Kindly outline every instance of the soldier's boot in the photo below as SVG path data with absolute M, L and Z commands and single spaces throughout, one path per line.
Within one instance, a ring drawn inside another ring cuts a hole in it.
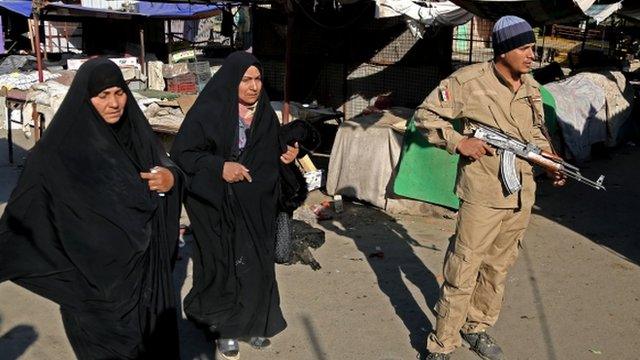
M 502 350 L 496 343 L 494 339 L 485 332 L 484 331 L 476 333 L 461 333 L 463 339 L 470 345 L 470 349 L 473 351 L 483 359 L 486 360 L 506 360 Z
M 429 353 L 425 359 L 426 360 L 449 360 L 450 358 L 450 354 L 438 353 Z

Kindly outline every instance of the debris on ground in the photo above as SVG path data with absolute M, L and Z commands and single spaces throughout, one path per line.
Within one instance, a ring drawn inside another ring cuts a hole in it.
M 332 208 L 332 205 L 330 201 L 326 200 L 319 203 L 321 204 L 312 205 L 311 209 L 314 213 L 315 214 L 318 221 L 328 220 L 333 218 L 334 212 L 331 208 Z
M 298 263 L 310 266 L 313 270 L 317 270 L 321 269 L 321 266 L 314 257 L 309 248 L 317 249 L 325 243 L 325 232 L 319 229 L 317 229 L 302 221 L 294 220 L 292 222 L 293 233 L 292 256 L 290 261 L 285 265 L 290 265 Z

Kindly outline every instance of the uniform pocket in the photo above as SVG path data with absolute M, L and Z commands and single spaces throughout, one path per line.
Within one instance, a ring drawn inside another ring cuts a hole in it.
M 474 259 L 473 252 L 468 248 L 462 244 L 456 243 L 452 251 L 448 254 L 444 268 L 444 277 L 446 282 L 450 285 L 456 288 L 462 288 L 474 285 L 478 269 L 477 261 L 473 261 Z
M 439 301 L 436 304 L 434 308 L 435 312 L 439 318 L 444 318 L 449 314 L 450 308 L 449 301 L 444 299 L 441 297 Z

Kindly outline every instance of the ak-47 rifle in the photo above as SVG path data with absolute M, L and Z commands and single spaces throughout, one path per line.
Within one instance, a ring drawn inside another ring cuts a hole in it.
M 526 144 L 505 134 L 498 130 L 485 126 L 476 123 L 472 125 L 475 127 L 474 137 L 480 139 L 497 148 L 500 155 L 500 169 L 502 181 L 510 195 L 516 192 L 522 188 L 516 172 L 515 156 L 517 156 L 543 168 L 551 172 L 557 172 L 599 190 L 606 190 L 603 185 L 604 175 L 602 175 L 595 181 L 586 178 L 580 174 L 580 169 L 566 162 L 559 157 L 551 153 L 542 150 L 536 145 L 529 143 Z

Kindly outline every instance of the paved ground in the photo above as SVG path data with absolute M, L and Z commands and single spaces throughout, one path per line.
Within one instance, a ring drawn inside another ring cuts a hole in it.
M 509 359 L 640 359 L 637 348 L 640 325 L 640 187 L 640 147 L 618 149 L 611 159 L 595 160 L 584 173 L 593 178 L 606 173 L 607 192 L 597 192 L 574 182 L 561 191 L 542 185 L 535 211 L 519 260 L 508 278 L 507 293 L 501 318 L 492 332 L 502 345 Z M 313 252 L 323 269 L 316 271 L 302 265 L 277 267 L 283 309 L 290 327 L 273 339 L 274 345 L 266 351 L 255 351 L 242 343 L 242 359 L 270 359 L 367 360 L 414 359 L 434 321 L 431 309 L 436 302 L 444 251 L 455 226 L 454 220 L 405 216 L 393 217 L 375 209 L 355 204 L 347 204 L 345 213 L 336 219 L 313 225 L 327 232 L 326 244 Z M 0 285 L 0 359 L 74 359 L 64 334 L 56 305 L 8 282 Z M 187 320 L 180 322 L 183 359 L 214 359 L 213 347 Z M 0 212 L 18 176 L 18 168 L 7 166 L 5 138 L 0 139 Z M 188 245 L 175 275 L 184 296 L 191 281 Z M 461 348 L 451 357 L 455 360 L 477 359 L 470 351 Z M 368 256 L 377 251 L 384 252 L 384 258 Z

